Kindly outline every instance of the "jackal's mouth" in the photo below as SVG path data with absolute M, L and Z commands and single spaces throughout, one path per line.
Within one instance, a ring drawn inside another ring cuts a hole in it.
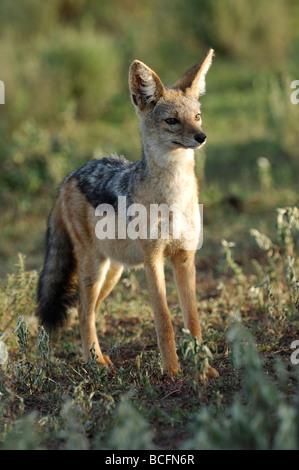
M 195 145 L 185 145 L 180 142 L 176 141 L 172 141 L 173 144 L 181 148 L 188 149 L 196 149 L 202 146 L 206 142 L 201 143 L 201 144 L 199 143 Z

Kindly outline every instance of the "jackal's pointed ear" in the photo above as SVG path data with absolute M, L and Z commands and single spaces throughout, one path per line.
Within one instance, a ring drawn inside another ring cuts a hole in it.
M 132 101 L 135 106 L 142 110 L 149 104 L 154 104 L 165 94 L 165 89 L 160 79 L 156 73 L 143 63 L 137 60 L 135 60 L 131 65 L 129 73 L 129 85 L 131 96 Z
M 195 65 L 190 69 L 175 83 L 174 88 L 178 88 L 187 94 L 189 94 L 198 97 L 204 94 L 206 89 L 205 82 L 205 78 L 208 71 L 212 63 L 214 53 L 214 49 L 210 49 L 208 53 L 204 59 L 200 62 Z

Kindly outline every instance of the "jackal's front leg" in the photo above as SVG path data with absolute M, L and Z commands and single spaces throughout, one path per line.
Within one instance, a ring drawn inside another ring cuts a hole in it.
M 172 262 L 175 280 L 179 295 L 184 321 L 185 328 L 189 330 L 192 337 L 197 337 L 200 342 L 202 342 L 202 335 L 197 308 L 196 295 L 196 280 L 195 257 L 195 252 L 191 251 L 181 251 L 173 256 L 171 260 Z M 218 372 L 209 365 L 208 376 L 211 377 L 218 377 Z
M 144 264 L 148 287 L 155 319 L 155 324 L 159 348 L 162 358 L 164 371 L 167 371 L 176 373 L 179 369 L 179 364 L 175 346 L 174 334 L 169 311 L 167 306 L 165 280 L 164 275 L 164 258 L 162 253 L 146 260 Z

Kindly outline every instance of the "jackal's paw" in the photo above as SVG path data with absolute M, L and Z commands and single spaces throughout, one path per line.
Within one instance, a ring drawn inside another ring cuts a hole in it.
M 103 367 L 103 366 L 107 368 L 113 365 L 111 360 L 110 360 L 109 356 L 105 355 L 103 355 L 97 359 L 99 366 Z
M 180 370 L 179 364 L 175 364 L 177 365 L 172 365 L 164 366 L 163 369 L 163 374 L 169 375 L 170 377 L 174 377 Z
M 107 366 L 108 367 L 113 365 L 113 364 L 108 355 L 103 355 L 104 360 Z
M 210 378 L 217 378 L 219 375 L 218 371 L 209 365 L 207 373 L 207 377 Z

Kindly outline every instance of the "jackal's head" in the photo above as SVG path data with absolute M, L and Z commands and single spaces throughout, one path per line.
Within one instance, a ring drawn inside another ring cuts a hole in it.
M 199 97 L 205 93 L 205 76 L 211 65 L 214 52 L 212 48 L 203 60 L 187 71 L 173 86 L 165 87 L 156 73 L 143 63 L 137 60 L 132 63 L 129 74 L 129 85 L 132 102 L 140 120 L 143 143 L 159 148 L 165 152 L 177 149 L 197 149 L 205 143 L 206 137 L 202 129 L 202 123 Z

